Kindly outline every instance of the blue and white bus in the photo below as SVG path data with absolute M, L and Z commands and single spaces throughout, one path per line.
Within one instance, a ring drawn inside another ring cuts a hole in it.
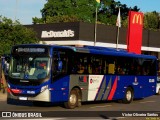
M 90 47 L 92 46 L 78 47 L 66 46 L 48 45 L 32 44 L 30 45 L 21 45 L 13 46 L 11 52 L 11 57 L 9 69 L 8 82 L 8 92 L 7 101 L 18 100 L 26 101 L 43 102 L 48 102 L 55 103 L 60 102 L 64 103 L 65 107 L 70 109 L 81 106 L 81 103 L 87 101 L 98 101 L 117 100 L 121 100 L 125 103 L 131 103 L 135 99 L 144 98 L 150 96 L 155 95 L 156 91 L 157 73 L 157 59 L 155 56 L 145 55 L 139 55 L 120 50 L 119 51 L 112 49 L 100 47 Z

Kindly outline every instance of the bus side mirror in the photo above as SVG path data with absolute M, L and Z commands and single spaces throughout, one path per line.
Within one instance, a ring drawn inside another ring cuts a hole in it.
M 62 61 L 58 61 L 58 71 L 62 71 L 62 67 L 63 65 Z

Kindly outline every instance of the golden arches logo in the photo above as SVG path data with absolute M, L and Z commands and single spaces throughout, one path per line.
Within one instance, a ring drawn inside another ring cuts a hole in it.
M 98 4 L 99 2 L 100 4 L 100 0 L 96 0 Z
M 134 14 L 132 22 L 134 25 L 135 23 L 138 24 L 138 22 L 141 26 L 142 22 L 142 18 L 141 14 Z

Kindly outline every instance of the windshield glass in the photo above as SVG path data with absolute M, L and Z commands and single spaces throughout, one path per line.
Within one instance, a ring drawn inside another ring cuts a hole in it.
M 11 59 L 9 71 L 9 76 L 13 78 L 20 79 L 42 79 L 46 78 L 49 72 L 50 60 L 50 58 L 48 57 L 42 57 L 38 56 L 38 57 L 33 56 L 35 57 L 28 56 L 30 57 L 24 56 L 13 56 Z

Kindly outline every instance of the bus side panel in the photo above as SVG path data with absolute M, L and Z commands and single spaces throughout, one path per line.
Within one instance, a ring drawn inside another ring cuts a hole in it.
M 106 79 L 104 75 L 91 75 L 89 76 L 88 91 L 88 101 L 97 101 L 101 100 L 104 90 L 106 86 Z
M 108 99 L 111 100 L 116 100 L 124 98 L 124 94 L 126 89 L 126 86 L 129 86 L 127 85 L 131 83 L 129 83 L 125 82 L 129 79 L 125 76 L 126 77 L 118 76 L 117 77 L 117 84 L 115 93 L 112 99 Z M 111 89 L 113 89 L 113 85 L 112 83 Z M 110 91 L 111 91 L 111 90 L 110 89 Z M 126 84 L 126 83 L 127 83 L 127 84 Z
M 136 98 L 141 98 L 143 94 L 143 92 L 140 88 L 138 84 L 134 84 L 135 78 L 135 76 L 125 76 L 107 75 L 71 75 L 70 78 L 70 85 L 69 92 L 72 88 L 77 87 L 78 87 L 81 89 L 82 93 L 82 101 L 91 101 L 108 100 L 114 100 L 123 99 L 125 95 L 126 88 L 130 86 L 131 87 L 133 88 L 136 94 L 135 95 Z
M 126 76 L 120 75 L 122 76 L 110 75 L 71 75 L 70 78 L 69 92 L 72 88 L 76 87 L 80 88 L 82 92 L 82 101 L 90 101 L 109 100 L 114 100 L 123 99 L 125 96 L 125 92 L 128 87 L 131 87 L 133 90 L 134 94 L 134 98 L 137 99 L 147 97 L 155 94 L 156 88 L 152 86 L 155 86 L 155 82 L 153 82 L 155 78 L 154 77 L 132 76 Z M 149 81 L 150 79 L 150 83 Z M 149 92 L 146 92 L 147 91 Z
M 136 81 L 136 77 L 134 76 L 126 76 L 120 75 L 122 76 L 118 76 L 118 80 L 117 87 L 115 94 L 113 98 L 113 100 L 123 99 L 125 96 L 125 92 L 128 87 L 131 87 L 133 90 L 134 94 L 134 98 L 142 98 L 143 96 L 143 92 L 139 86 L 138 82 Z
M 97 93 L 96 100 L 112 100 L 114 95 L 115 95 L 117 87 L 117 80 L 118 80 L 116 76 L 112 75 L 104 75 L 106 76 L 102 79 L 102 83 L 99 90 L 100 91 L 100 89 L 104 92 L 99 92 Z M 100 98 L 102 99 L 97 99 Z
M 132 83 L 134 91 L 134 98 L 136 99 L 148 97 L 154 95 L 156 92 L 156 84 L 155 79 L 156 81 L 155 77 L 147 76 L 135 76 L 133 83 Z
M 108 100 L 112 100 L 115 94 L 116 94 L 118 79 L 118 77 L 114 75 L 71 75 L 70 80 L 70 90 L 75 87 L 77 87 L 81 89 L 82 95 L 82 101 L 93 101 Z M 117 96 L 120 98 L 121 98 L 121 96 Z
M 88 96 L 88 87 L 89 79 L 89 75 L 70 75 L 70 82 L 69 91 L 70 91 L 75 87 L 79 88 L 80 90 L 81 88 L 82 96 L 82 101 L 89 101 L 87 100 Z
M 119 99 L 123 99 L 125 95 L 125 92 L 127 87 L 131 87 L 132 88 L 134 93 L 134 97 L 135 99 L 144 98 L 155 94 L 156 90 L 156 81 L 155 83 L 156 77 L 146 76 L 145 77 L 141 76 L 118 76 L 118 80 L 117 87 L 115 94 L 113 98 L 115 100 Z
M 81 89 L 82 95 L 82 101 L 95 101 L 102 100 L 103 93 L 106 86 L 106 77 L 105 79 L 104 75 L 71 75 L 70 84 L 70 90 L 75 87 L 79 87 L 77 88 Z
M 68 100 L 69 92 L 69 76 L 65 76 L 67 77 L 60 78 L 52 82 L 51 87 L 50 85 L 51 95 L 51 102 L 64 102 Z
M 140 88 L 141 86 L 143 90 L 143 97 L 147 97 L 153 95 L 157 94 L 156 93 L 156 85 L 157 77 L 153 76 L 144 76 L 146 77 L 141 76 L 137 78 L 140 79 L 141 83 L 141 84 Z

